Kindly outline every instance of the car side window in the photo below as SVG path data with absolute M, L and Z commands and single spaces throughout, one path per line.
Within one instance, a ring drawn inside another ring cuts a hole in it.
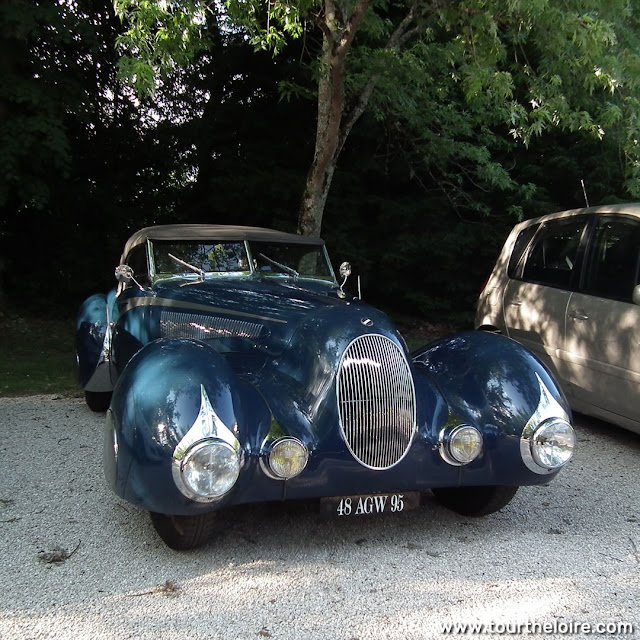
M 520 269 L 523 256 L 526 250 L 537 231 L 540 225 L 536 224 L 525 228 L 518 235 L 511 253 L 507 271 L 509 277 L 514 278 Z
M 587 221 L 586 217 L 582 216 L 577 218 L 560 219 L 546 222 L 534 240 L 526 260 L 522 276 L 524 280 L 561 288 L 570 288 L 578 257 L 578 251 L 583 232 Z
M 585 293 L 602 297 L 631 302 L 634 287 L 638 284 L 640 261 L 640 223 L 634 219 L 622 217 L 606 216 L 598 219 L 587 259 L 585 279 L 583 289 Z

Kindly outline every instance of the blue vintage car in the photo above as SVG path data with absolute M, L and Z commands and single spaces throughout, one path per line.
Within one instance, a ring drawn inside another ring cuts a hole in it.
M 520 486 L 548 483 L 571 458 L 575 440 L 567 402 L 545 367 L 523 347 L 506 338 L 483 332 L 461 333 L 428 345 L 411 354 L 389 317 L 342 290 L 351 268 L 343 263 L 338 283 L 322 240 L 258 228 L 210 225 L 168 225 L 141 229 L 127 241 L 116 275 L 118 287 L 106 295 L 93 295 L 82 304 L 77 323 L 77 350 L 80 380 L 90 409 L 107 412 L 104 470 L 112 490 L 124 499 L 149 511 L 158 534 L 173 549 L 188 549 L 204 543 L 210 535 L 216 513 L 232 505 L 283 500 L 315 500 L 338 517 L 399 512 L 417 505 L 422 494 L 430 490 L 445 506 L 468 516 L 483 516 L 505 507 Z

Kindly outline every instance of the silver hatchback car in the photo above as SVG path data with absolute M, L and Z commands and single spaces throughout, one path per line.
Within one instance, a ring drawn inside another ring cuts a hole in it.
M 479 298 L 475 324 L 477 329 L 501 332 L 528 348 L 550 367 L 563 388 L 571 405 L 576 411 L 591 415 L 640 433 L 640 203 L 594 207 L 560 212 L 529 220 L 516 225 L 508 237 L 492 273 Z

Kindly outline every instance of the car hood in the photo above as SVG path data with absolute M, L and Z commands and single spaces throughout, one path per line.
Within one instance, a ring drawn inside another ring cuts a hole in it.
M 179 279 L 160 281 L 153 287 L 157 297 L 222 308 L 249 315 L 261 314 L 276 320 L 287 320 L 291 313 L 308 311 L 320 307 L 345 304 L 337 295 L 337 287 L 319 282 L 310 282 L 308 286 L 302 286 L 289 280 L 276 281 L 250 278 L 226 279 L 219 278 L 202 282 Z
M 338 298 L 338 287 L 323 282 L 244 278 L 233 279 L 223 278 L 198 282 L 181 279 L 166 280 L 155 284 L 153 290 L 153 298 L 147 302 L 154 306 L 186 313 L 213 315 L 263 326 L 260 339 L 253 346 L 268 348 L 271 354 L 283 348 L 302 324 L 312 319 L 323 319 L 322 325 L 327 332 L 333 325 L 336 331 L 348 324 L 357 324 L 362 329 L 361 322 L 366 321 L 377 324 L 377 328 L 396 333 L 391 321 L 382 313 L 357 299 L 350 296 L 344 299 Z M 231 351 L 243 350 L 236 341 Z

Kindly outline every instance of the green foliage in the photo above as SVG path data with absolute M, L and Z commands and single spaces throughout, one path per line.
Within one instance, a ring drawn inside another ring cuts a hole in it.
M 179 2 L 144 0 L 114 0 L 116 15 L 130 27 L 117 38 L 117 45 L 123 55 L 119 62 L 119 70 L 123 78 L 130 82 L 140 96 L 150 95 L 155 91 L 157 77 L 164 78 L 173 71 L 176 66 L 184 66 L 192 62 L 196 55 L 207 47 L 207 42 L 203 32 L 206 24 L 210 3 L 197 0 L 183 0 Z
M 640 153 L 638 148 L 636 96 L 640 80 L 640 60 L 638 8 L 633 0 L 617 0 L 604 4 L 595 0 L 538 1 L 472 0 L 435 6 L 427 0 L 372 1 L 349 55 L 346 79 L 346 117 L 373 83 L 375 87 L 369 105 L 376 119 L 393 122 L 406 143 L 416 173 L 440 176 L 441 185 L 452 201 L 477 208 L 469 194 L 461 192 L 461 184 L 470 179 L 481 189 L 517 190 L 509 171 L 514 142 L 528 146 L 551 130 L 586 133 L 601 141 L 605 135 L 617 138 L 626 162 L 628 194 L 639 197 Z M 204 44 L 202 29 L 208 5 L 196 0 L 115 0 L 118 11 L 130 28 L 118 41 L 131 53 L 121 61 L 121 70 L 147 92 L 154 88 L 158 72 L 188 63 Z M 244 34 L 256 48 L 282 54 L 291 40 L 304 36 L 316 80 L 329 70 L 319 63 L 321 46 L 308 46 L 313 30 L 324 35 L 336 24 L 344 23 L 360 2 L 324 3 L 317 0 L 227 0 L 225 12 L 217 17 L 229 32 Z M 311 95 L 311 87 L 283 81 L 280 94 L 288 100 Z M 399 26 L 404 24 L 402 36 L 397 38 Z
M 281 53 L 286 46 L 290 38 L 298 38 L 303 34 L 305 17 L 322 6 L 320 0 L 280 0 L 275 2 L 267 0 L 227 0 L 226 7 L 229 17 L 238 25 L 245 29 L 249 36 L 252 44 L 259 49 L 271 51 L 275 54 Z
M 516 184 L 508 172 L 516 149 L 508 144 L 508 138 L 530 147 L 534 140 L 553 130 L 587 134 L 600 141 L 606 136 L 616 138 L 627 161 L 627 192 L 634 197 L 640 195 L 635 185 L 638 168 L 637 111 L 631 104 L 637 95 L 640 66 L 636 4 L 622 0 L 604 5 L 598 2 L 506 2 L 496 1 L 454 3 L 438 11 L 424 10 L 419 27 L 423 35 L 400 53 L 383 50 L 385 31 L 367 33 L 354 52 L 349 85 L 354 95 L 372 74 L 381 74 L 370 105 L 379 120 L 392 118 L 405 135 L 416 172 L 439 173 L 444 190 L 454 197 L 459 185 L 469 178 L 481 189 L 515 190 Z

